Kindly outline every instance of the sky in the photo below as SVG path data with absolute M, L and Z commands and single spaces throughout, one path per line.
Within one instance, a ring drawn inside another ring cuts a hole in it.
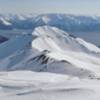
M 24 14 L 29 13 L 37 13 L 35 14 L 42 13 L 60 13 L 75 14 L 83 14 L 96 15 L 100 15 L 100 0 L 0 0 L 0 13 L 5 13 L 3 14 L 12 13 L 20 13 Z

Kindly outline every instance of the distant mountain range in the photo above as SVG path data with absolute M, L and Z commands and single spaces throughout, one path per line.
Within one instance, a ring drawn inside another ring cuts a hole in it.
M 58 14 L 47 14 L 35 15 L 29 14 L 31 15 L 10 15 L 12 14 L 6 15 L 2 15 L 1 13 L 0 18 L 0 27 L 1 31 L 3 29 L 9 30 L 13 29 L 11 30 L 16 29 L 34 29 L 35 27 L 47 25 L 57 27 L 66 31 L 77 32 L 95 32 L 100 31 L 100 16 L 82 16 L 74 15 Z

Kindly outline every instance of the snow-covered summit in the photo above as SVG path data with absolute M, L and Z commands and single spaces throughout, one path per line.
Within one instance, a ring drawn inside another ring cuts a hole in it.
M 65 32 L 64 31 L 59 29 L 55 27 L 47 26 L 42 26 L 44 27 L 40 27 L 36 28 L 32 34 L 38 37 L 37 39 L 33 41 L 32 46 L 40 50 L 51 49 L 57 50 L 60 51 L 65 50 L 63 51 L 69 50 L 80 51 L 89 52 L 100 53 L 100 49 L 94 45 L 90 43 L 84 41 L 83 39 L 79 38 L 75 38 L 75 37 L 70 35 L 69 33 Z

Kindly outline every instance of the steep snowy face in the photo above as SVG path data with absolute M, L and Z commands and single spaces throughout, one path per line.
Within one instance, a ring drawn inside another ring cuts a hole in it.
M 44 67 L 47 71 L 51 72 L 67 74 L 74 75 L 79 76 L 77 77 L 84 76 L 89 76 L 93 78 L 95 74 L 98 74 L 99 76 L 99 71 L 98 71 L 100 64 L 100 49 L 94 45 L 83 40 L 84 39 L 76 38 L 71 36 L 67 33 L 57 28 L 48 26 L 42 26 L 44 27 L 40 27 L 36 28 L 32 34 L 34 35 L 32 36 L 36 36 L 38 37 L 34 39 L 32 43 L 32 47 L 36 49 L 41 52 L 45 51 L 49 51 L 49 52 L 45 54 L 45 57 L 41 57 L 38 59 L 44 58 L 44 59 L 48 58 L 47 62 L 46 63 L 46 67 Z M 98 57 L 95 56 L 99 55 L 98 56 Z M 53 60 L 50 60 L 51 59 Z
M 40 27 L 36 28 L 32 34 L 38 37 L 34 40 L 33 39 L 32 45 L 33 47 L 41 51 L 45 50 L 56 51 L 61 51 L 63 52 L 67 50 L 67 51 L 69 50 L 74 51 L 72 50 L 77 51 L 81 51 L 90 53 L 92 52 L 96 53 L 100 53 L 100 49 L 94 45 L 90 43 L 84 41 L 83 39 L 79 38 L 75 38 L 75 37 L 70 35 L 70 34 L 63 31 L 55 27 L 46 26 Z

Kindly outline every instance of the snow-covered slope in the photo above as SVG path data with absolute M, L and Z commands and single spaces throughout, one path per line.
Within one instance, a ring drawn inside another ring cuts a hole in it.
M 26 34 L 19 36 L 16 37 L 0 45 L 0 70 L 29 70 L 41 72 L 50 72 L 54 73 L 65 74 L 71 76 L 75 76 L 81 78 L 97 78 L 100 76 L 99 72 L 100 60 L 100 49 L 94 45 L 83 40 L 79 38 L 76 38 L 71 36 L 67 33 L 57 28 L 49 26 L 42 26 L 44 27 L 39 27 L 34 30 L 32 34 Z
M 94 80 L 85 80 L 87 79 L 81 80 L 83 79 L 79 80 L 78 78 L 72 78 L 66 75 L 62 75 L 49 73 L 40 73 L 28 71 L 15 71 L 13 72 L 0 72 L 0 99 L 3 100 L 34 100 L 32 99 L 39 100 L 66 100 L 66 97 L 69 100 L 76 100 L 74 99 L 81 100 L 100 100 L 100 95 L 99 97 L 100 89 L 100 81 Z
M 50 52 L 46 55 L 59 61 L 65 60 L 63 61 L 65 62 L 61 62 L 62 64 L 60 65 L 60 62 L 59 64 L 55 63 L 52 64 L 52 60 L 49 64 L 50 68 L 48 66 L 47 68 L 52 71 L 54 72 L 65 73 L 72 72 L 67 70 L 68 66 L 69 66 L 75 70 L 74 68 L 80 72 L 82 72 L 78 70 L 83 70 L 82 74 L 83 73 L 88 73 L 92 72 L 99 73 L 98 69 L 100 65 L 99 60 L 100 62 L 100 49 L 94 45 L 90 43 L 86 42 L 83 40 L 78 38 L 74 38 L 65 32 L 58 29 L 58 28 L 47 26 L 42 27 L 36 28 L 34 32 L 33 31 L 33 35 L 37 36 L 37 37 L 32 43 L 32 47 L 38 49 L 39 51 L 43 51 L 46 50 Z M 99 55 L 99 57 L 96 57 L 96 55 Z M 62 66 L 63 64 L 63 66 L 61 69 L 60 66 Z M 53 70 L 56 69 L 58 70 Z M 96 68 L 97 66 L 97 70 Z M 73 71 L 72 73 L 74 73 Z M 89 67 L 90 66 L 92 67 Z

